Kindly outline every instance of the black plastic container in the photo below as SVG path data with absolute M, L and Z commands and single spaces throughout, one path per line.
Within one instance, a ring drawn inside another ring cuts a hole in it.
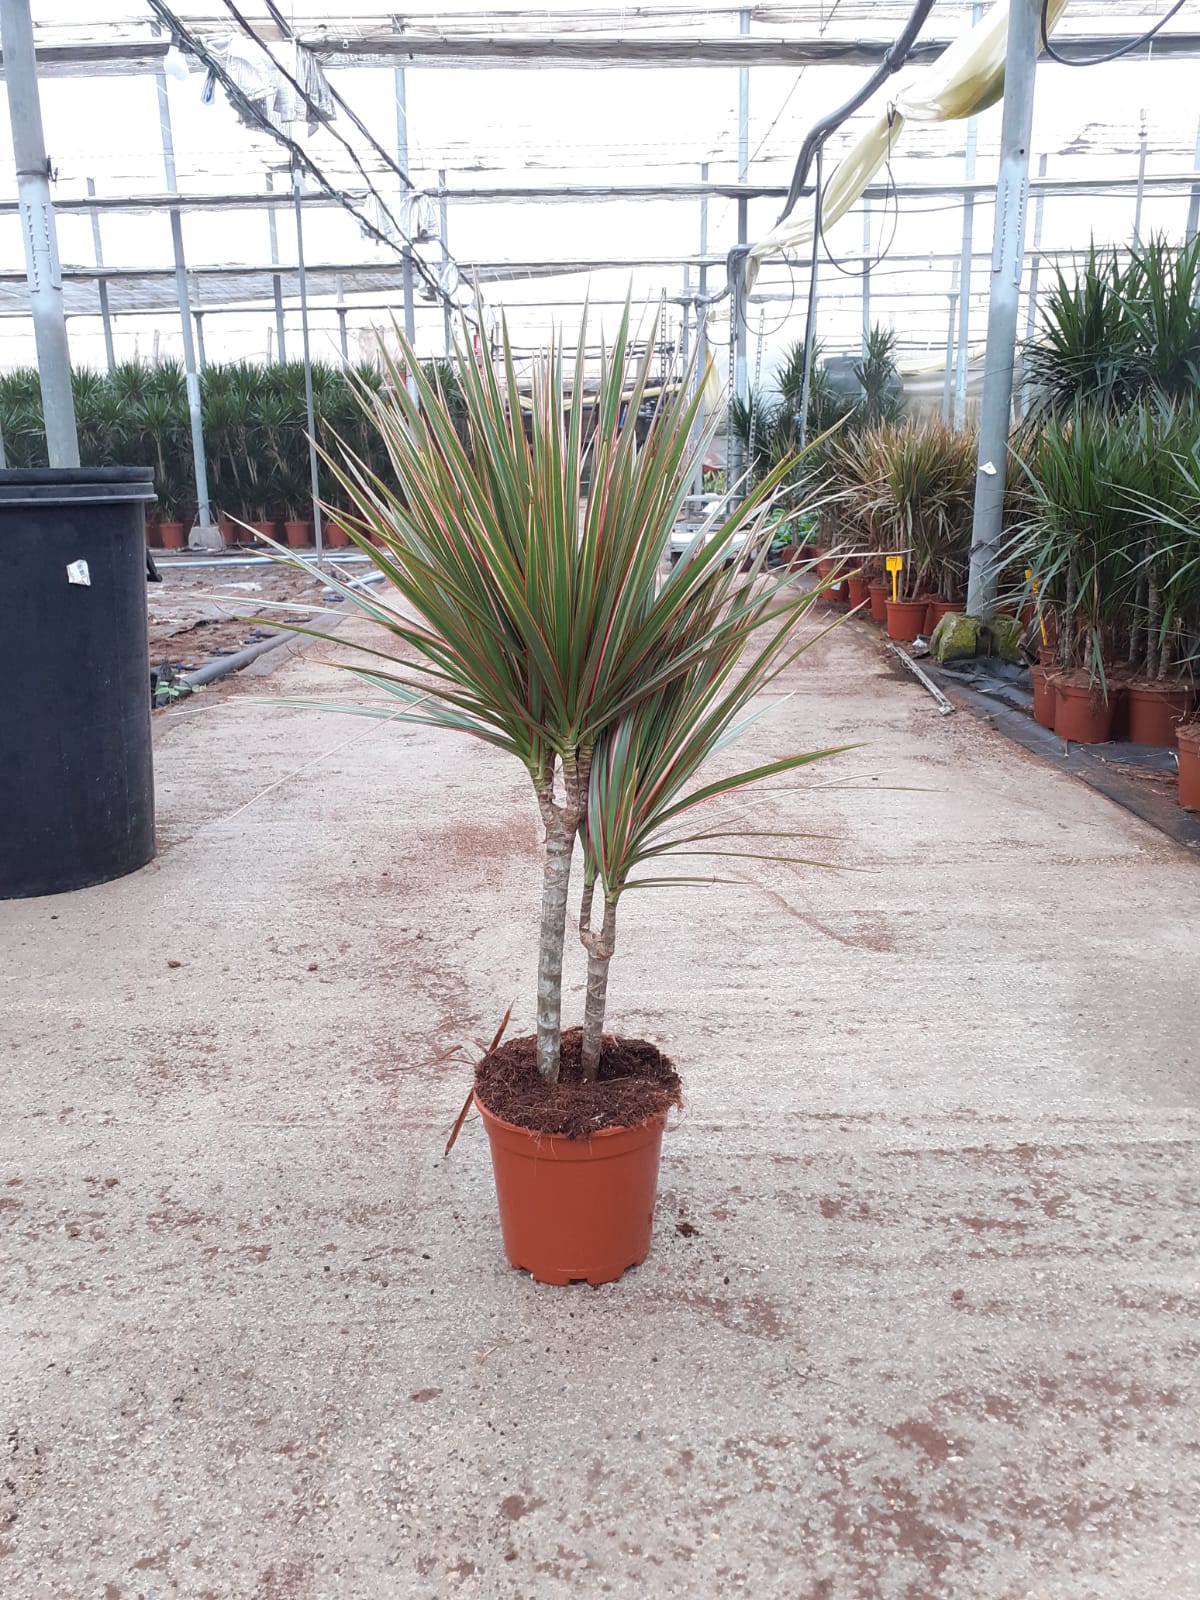
M 150 468 L 109 468 L 0 470 L 0 579 L 5 599 L 0 634 L 0 898 L 28 897 L 79 889 L 128 874 L 153 858 L 155 848 L 146 599 L 145 508 L 155 497 Z

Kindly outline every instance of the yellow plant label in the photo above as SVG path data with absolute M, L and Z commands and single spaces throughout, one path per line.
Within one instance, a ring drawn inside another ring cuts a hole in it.
M 904 558 L 900 555 L 888 555 L 885 561 L 886 570 L 893 573 L 902 571 L 904 566 Z

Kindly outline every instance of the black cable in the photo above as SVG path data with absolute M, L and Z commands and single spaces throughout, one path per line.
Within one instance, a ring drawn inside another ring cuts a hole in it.
M 304 149 L 276 126 L 240 88 L 208 48 L 170 9 L 162 0 L 147 0 L 148 4 L 175 40 L 205 66 L 212 77 L 221 83 L 230 99 L 252 122 L 288 151 L 295 165 L 310 172 L 325 193 L 358 221 L 365 234 L 392 251 L 397 249 L 395 242 L 373 224 L 343 191 L 336 187 Z M 422 279 L 432 290 L 438 299 L 469 316 L 441 287 L 418 252 L 410 250 L 410 256 Z
M 234 0 L 223 0 L 226 8 L 246 36 L 259 47 L 300 98 L 311 113 L 320 120 L 320 110 L 300 83 L 277 58 L 237 7 Z M 336 130 L 326 124 L 328 131 L 346 150 L 381 210 L 406 245 L 411 245 L 411 241 L 372 181 L 357 153 L 347 139 Z
M 849 101 L 817 122 L 807 135 L 798 156 L 785 205 L 776 222 L 776 228 L 784 221 L 794 207 L 807 179 L 808 170 L 813 158 L 829 136 L 873 95 L 876 90 L 888 77 L 901 69 L 932 8 L 933 0 L 917 0 L 904 29 L 887 51 L 881 63 Z
M 875 271 L 883 264 L 894 245 L 898 229 L 899 207 L 898 191 L 891 164 L 891 134 L 897 112 L 894 105 L 888 105 L 888 144 L 884 164 L 888 179 L 888 186 L 893 204 L 891 233 L 887 243 L 869 263 L 868 270 Z M 832 253 L 827 241 L 822 215 L 822 195 L 817 194 L 814 213 L 815 225 L 819 231 L 822 247 L 831 265 L 842 275 L 856 279 L 862 277 L 863 267 L 849 268 L 843 266 Z M 886 224 L 888 204 L 888 195 L 885 191 L 884 220 Z
M 1183 7 L 1187 0 L 1178 0 L 1160 20 L 1140 38 L 1104 55 L 1090 58 L 1076 58 L 1064 57 L 1056 51 L 1050 41 L 1048 23 L 1049 0 L 1042 0 L 1041 15 L 1041 36 L 1042 48 L 1049 58 L 1059 64 L 1072 67 L 1089 67 L 1109 63 L 1134 52 L 1150 42 L 1161 30 Z
M 332 99 L 345 113 L 356 128 L 367 140 L 376 152 L 410 191 L 415 187 L 409 174 L 401 168 L 397 160 L 375 138 L 368 127 L 331 82 L 326 79 L 327 88 Z M 292 41 L 295 37 L 289 24 L 273 0 L 265 0 L 266 7 L 285 39 Z

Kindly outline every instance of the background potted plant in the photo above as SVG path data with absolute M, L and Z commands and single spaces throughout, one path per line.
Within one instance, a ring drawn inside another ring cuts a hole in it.
M 637 868 L 676 851 L 725 853 L 739 837 L 758 854 L 779 846 L 737 826 L 688 828 L 693 809 L 830 753 L 786 755 L 751 770 L 702 782 L 699 767 L 745 721 L 749 699 L 804 647 L 791 630 L 815 599 L 766 569 L 768 540 L 755 537 L 750 572 L 728 557 L 735 539 L 758 526 L 788 468 L 781 461 L 738 508 L 664 573 L 667 544 L 709 438 L 688 446 L 698 404 L 681 388 L 660 398 L 642 444 L 622 421 L 642 408 L 651 357 L 628 363 L 628 310 L 611 350 L 593 372 L 582 335 L 573 360 L 555 349 L 523 389 L 505 334 L 500 363 L 460 358 L 458 415 L 436 375 L 419 374 L 415 402 L 401 381 L 365 398 L 395 475 L 385 483 L 351 452 L 328 461 L 355 513 L 351 530 L 393 587 L 382 595 L 328 581 L 386 635 L 416 654 L 407 660 L 365 645 L 348 669 L 382 696 L 367 713 L 465 732 L 516 756 L 528 774 L 544 832 L 535 1036 L 498 1046 L 478 1065 L 475 1094 L 488 1126 L 508 1257 L 548 1281 L 605 1281 L 645 1256 L 663 1120 L 680 1093 L 674 1070 L 653 1045 L 610 1040 L 603 1032 L 607 974 L 614 947 L 616 909 Z M 569 879 L 578 836 L 586 851 L 581 926 L 590 959 L 584 1028 L 562 1031 L 561 990 Z

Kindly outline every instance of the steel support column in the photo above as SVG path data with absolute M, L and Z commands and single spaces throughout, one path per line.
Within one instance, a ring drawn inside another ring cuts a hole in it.
M 274 275 L 272 281 L 277 351 L 277 358 L 281 364 L 286 361 L 285 320 L 282 293 L 282 281 L 280 275 Z M 268 219 L 270 254 L 271 264 L 279 265 L 279 253 L 275 211 L 273 206 L 268 209 Z M 273 191 L 273 176 L 269 171 L 266 176 L 266 188 Z
M 729 399 L 747 400 L 747 311 L 744 289 L 744 248 L 748 243 L 748 200 L 741 195 L 737 201 L 737 235 L 740 248 L 738 269 L 731 297 L 731 338 L 733 342 L 733 392 Z M 740 67 L 738 84 L 738 182 L 743 185 L 748 181 L 749 151 L 749 68 Z M 744 450 L 740 439 L 734 435 L 730 418 L 727 422 L 727 491 L 732 491 L 744 468 Z M 739 34 L 748 36 L 750 29 L 750 12 L 744 9 L 739 12 Z
M 974 194 L 967 192 L 963 204 L 963 229 L 959 272 L 958 331 L 953 420 L 957 427 L 965 425 L 969 353 L 971 279 L 973 244 Z M 975 178 L 977 146 L 977 117 L 970 117 L 967 123 L 966 135 L 965 180 L 969 186 Z M 977 2 L 972 9 L 972 24 L 976 26 L 982 14 L 983 6 Z
M 407 175 L 409 161 L 407 98 L 405 68 L 397 67 L 394 71 L 396 110 L 396 132 L 398 165 Z M 405 243 L 402 254 L 402 281 L 405 336 L 410 346 L 415 346 L 414 276 L 411 251 Z M 415 380 L 411 372 L 408 377 L 409 393 L 416 399 Z
M 218 530 L 213 527 L 208 484 L 202 421 L 200 390 L 192 331 L 191 310 L 180 211 L 173 209 L 169 212 L 180 319 L 198 509 L 198 545 L 214 547 L 223 542 Z M 178 192 L 170 114 L 168 86 L 165 73 L 161 67 L 156 74 L 161 137 L 167 190 L 174 195 Z
M 303 360 L 311 494 L 317 565 L 323 563 L 323 533 L 319 493 L 319 461 L 315 442 L 316 426 L 307 307 L 307 290 L 303 238 L 302 209 L 301 201 L 303 176 L 298 166 L 293 171 L 297 262 Z
M 439 191 L 439 234 L 441 250 L 441 261 L 444 270 L 449 265 L 450 257 L 448 238 L 448 202 L 446 188 L 446 171 L 442 169 L 438 171 Z M 448 358 L 451 354 L 453 346 L 453 333 L 451 307 L 448 298 L 443 303 L 444 343 L 445 354 Z
M 62 285 L 42 123 L 29 0 L 0 0 L 0 33 L 4 55 L 4 72 L 12 134 L 22 231 L 49 462 L 52 467 L 77 467 L 79 455 Z
M 1010 0 L 999 172 L 996 196 L 986 350 L 968 594 L 968 612 L 989 618 L 994 610 L 1012 408 L 1012 396 L 1029 174 L 1029 163 L 1041 0 Z
M 97 286 L 105 347 L 107 371 L 111 373 L 115 365 L 115 352 L 109 304 L 107 280 L 101 275 L 97 280 Z M 96 267 L 103 267 L 103 257 L 99 215 L 96 210 L 92 210 L 91 217 L 94 254 Z M 95 182 L 90 176 L 87 180 L 87 190 L 90 197 L 95 195 Z
M 1040 262 L 1039 251 L 1041 242 L 1045 199 L 1044 193 L 1040 191 L 1036 195 L 1034 206 L 1033 248 L 1031 252 L 1030 273 L 1025 330 L 1025 346 L 1032 343 L 1036 327 L 1038 283 Z M 1024 416 L 1028 410 L 1029 398 L 1029 387 L 1025 374 L 1025 360 L 1023 352 L 1020 363 L 1021 379 L 1018 391 L 1018 416 Z M 1038 172 L 1039 178 L 1045 178 L 1049 158 L 1044 153 L 1039 159 Z

